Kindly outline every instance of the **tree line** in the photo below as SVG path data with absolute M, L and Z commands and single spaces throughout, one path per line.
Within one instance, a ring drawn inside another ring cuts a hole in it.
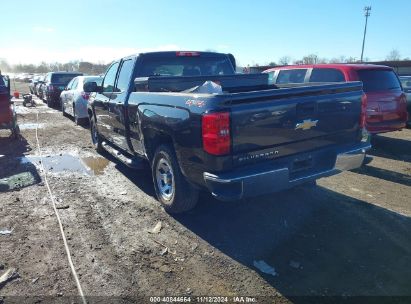
M 284 56 L 279 58 L 278 62 L 271 62 L 267 65 L 274 66 L 279 65 L 302 64 L 310 64 L 333 63 L 360 63 L 360 58 L 349 56 L 351 57 L 342 56 L 329 59 L 321 57 L 315 54 L 311 54 L 304 56 L 300 59 L 294 60 L 289 56 Z M 400 53 L 397 49 L 392 49 L 384 60 L 388 61 L 392 61 L 409 60 L 411 59 L 407 57 L 402 57 Z M 362 60 L 365 62 L 370 62 L 369 58 L 366 57 Z
M 22 73 L 26 73 L 41 74 L 49 72 L 65 71 L 74 72 L 79 72 L 90 75 L 98 75 L 104 73 L 108 66 L 107 64 L 99 63 L 82 62 L 78 61 L 72 61 L 65 63 L 61 63 L 57 62 L 51 63 L 42 62 L 39 64 L 10 64 L 4 59 L 0 59 L 0 70 L 4 72 Z

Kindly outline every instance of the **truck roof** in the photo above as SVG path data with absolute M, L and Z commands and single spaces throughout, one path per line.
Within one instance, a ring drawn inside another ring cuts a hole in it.
M 300 69 L 309 68 L 332 68 L 342 70 L 347 70 L 345 71 L 352 70 L 373 69 L 388 69 L 392 70 L 392 68 L 388 66 L 371 64 L 346 64 L 340 63 L 342 64 L 319 64 L 297 65 L 291 65 L 276 67 L 274 67 L 270 69 L 265 70 L 264 72 L 268 72 L 273 71 L 280 69 L 291 69 L 302 68 Z
M 185 56 L 192 56 L 211 57 L 215 57 L 216 55 L 220 56 L 221 55 L 226 56 L 229 54 L 223 53 L 214 52 L 200 51 L 160 51 L 156 52 L 150 52 L 138 53 L 134 54 L 124 57 L 124 59 L 132 57 L 140 56 L 161 57 L 166 57 Z

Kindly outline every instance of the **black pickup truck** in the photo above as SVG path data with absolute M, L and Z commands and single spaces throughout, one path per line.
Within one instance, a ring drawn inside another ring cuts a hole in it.
M 219 200 L 233 200 L 286 189 L 304 183 L 313 184 L 316 179 L 361 166 L 366 150 L 370 148 L 368 135 L 364 127 L 366 99 L 363 94 L 361 82 L 357 82 L 278 87 L 270 83 L 268 74 L 235 74 L 235 60 L 232 55 L 208 52 L 155 52 L 129 56 L 113 62 L 106 72 L 102 86 L 92 83 L 85 84 L 84 91 L 92 92 L 88 109 L 93 143 L 98 151 L 104 148 L 130 167 L 139 168 L 143 161 L 148 161 L 151 167 L 155 190 L 159 200 L 168 212 L 183 212 L 194 207 L 198 199 L 198 190 L 207 189 Z

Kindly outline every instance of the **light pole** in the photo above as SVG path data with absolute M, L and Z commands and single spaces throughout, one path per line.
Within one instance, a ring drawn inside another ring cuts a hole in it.
M 363 62 L 363 57 L 365 41 L 366 33 L 367 29 L 367 25 L 368 17 L 370 16 L 371 6 L 367 6 L 364 8 L 364 12 L 366 20 L 365 25 L 363 39 L 362 47 L 361 58 L 361 62 Z

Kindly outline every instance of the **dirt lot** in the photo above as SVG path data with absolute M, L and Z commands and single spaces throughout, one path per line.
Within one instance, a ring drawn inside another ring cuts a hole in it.
M 90 302 L 113 302 L 142 303 L 149 302 L 148 296 L 242 296 L 257 297 L 258 302 L 305 302 L 309 296 L 411 296 L 411 130 L 377 136 L 373 141 L 373 161 L 362 169 L 319 180 L 316 188 L 299 187 L 293 190 L 233 203 L 218 202 L 207 194 L 202 194 L 199 206 L 187 214 L 172 217 L 164 212 L 155 199 L 150 170 L 134 171 L 116 162 L 108 155 L 98 155 L 91 147 L 89 129 L 77 126 L 58 111 L 48 108 L 39 101 L 36 108 L 25 108 L 17 101 L 22 137 L 17 141 L 6 138 L 7 133 L 1 131 L 0 148 L 0 230 L 11 229 L 11 234 L 0 234 L 0 277 L 8 268 L 16 268 L 20 276 L 0 286 L 0 302 L 10 302 L 58 300 L 79 303 L 78 292 L 70 270 L 59 229 L 39 164 L 40 160 L 36 142 L 37 113 L 39 118 L 38 135 L 51 189 L 55 197 L 72 256 L 83 290 Z M 253 264 L 261 259 L 276 269 L 277 276 L 262 273 Z M 161 220 L 162 228 L 159 233 L 149 233 Z

